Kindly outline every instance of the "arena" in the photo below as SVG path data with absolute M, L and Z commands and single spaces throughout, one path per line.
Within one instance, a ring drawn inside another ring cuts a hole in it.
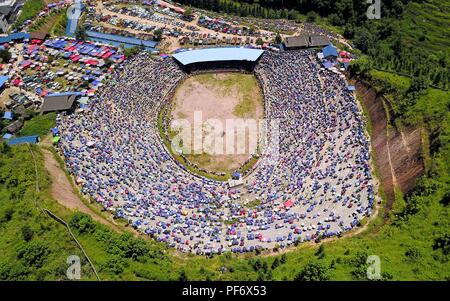
M 83 113 L 62 116 L 57 122 L 61 132 L 60 152 L 64 155 L 69 172 L 73 174 L 83 194 L 90 196 L 116 216 L 125 218 L 137 229 L 181 251 L 207 255 L 229 251 L 236 253 L 252 252 L 257 249 L 285 248 L 298 242 L 309 241 L 339 235 L 356 227 L 363 218 L 372 214 L 376 190 L 370 166 L 369 143 L 365 133 L 363 119 L 354 97 L 347 89 L 345 78 L 331 71 L 321 69 L 315 58 L 315 50 L 303 50 L 277 53 L 265 52 L 248 59 L 248 52 L 241 58 L 235 53 L 223 65 L 220 61 L 183 64 L 178 57 L 156 60 L 143 52 L 131 59 Z M 192 172 L 171 154 L 161 135 L 158 125 L 161 110 L 173 97 L 177 87 L 193 73 L 205 68 L 215 69 L 220 67 L 254 73 L 262 89 L 264 100 L 264 115 L 267 121 L 278 121 L 276 129 L 268 132 L 268 143 L 257 163 L 243 175 L 241 186 L 232 187 L 228 182 L 214 180 Z M 243 66 L 242 70 L 237 66 L 240 61 Z
M 169 124 L 172 135 L 178 135 L 183 146 L 178 147 L 186 160 L 190 160 L 188 164 L 197 167 L 192 169 L 195 173 L 197 168 L 204 170 L 210 178 L 212 173 L 223 174 L 223 178 L 230 178 L 231 173 L 241 168 L 257 151 L 256 146 L 250 147 L 249 133 L 240 141 L 240 137 L 228 137 L 235 133 L 228 133 L 226 128 L 227 120 L 238 120 L 242 118 L 250 119 L 256 122 L 263 118 L 263 101 L 258 82 L 252 74 L 237 72 L 223 72 L 219 73 L 205 73 L 191 76 L 178 86 L 172 101 L 168 105 L 171 111 Z M 227 149 L 225 141 L 233 138 L 238 141 Z M 195 153 L 194 141 L 201 141 L 201 148 Z M 196 121 L 203 131 L 194 131 L 193 126 Z M 244 149 L 238 152 L 239 147 Z M 174 126 L 177 122 L 181 125 Z M 171 145 L 174 140 L 172 136 Z M 207 140 L 211 141 L 206 145 Z

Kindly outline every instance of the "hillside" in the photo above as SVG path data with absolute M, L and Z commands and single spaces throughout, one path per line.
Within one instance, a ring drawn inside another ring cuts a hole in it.
M 448 219 L 448 197 L 438 188 L 448 183 L 448 179 L 423 179 L 421 184 L 422 190 L 409 200 L 396 216 L 382 210 L 366 231 L 357 235 L 317 245 L 302 245 L 297 249 L 282 255 L 257 257 L 226 254 L 209 258 L 191 255 L 181 255 L 149 239 L 138 239 L 129 234 L 118 234 L 80 213 L 73 213 L 57 204 L 49 195 L 49 181 L 42 162 L 43 158 L 38 148 L 32 148 L 37 157 L 40 192 L 35 192 L 35 174 L 32 155 L 26 146 L 9 148 L 2 146 L 0 164 L 0 237 L 3 250 L 0 256 L 0 279 L 30 280 L 35 279 L 58 280 L 66 279 L 65 272 L 68 267 L 66 260 L 68 256 L 75 254 L 82 258 L 82 279 L 96 280 L 93 273 L 83 256 L 62 225 L 41 212 L 32 200 L 36 197 L 38 203 L 56 213 L 68 222 L 93 262 L 102 280 L 112 279 L 133 280 L 176 280 L 180 279 L 199 280 L 254 280 L 258 279 L 291 280 L 307 268 L 325 271 L 326 279 L 343 280 L 366 279 L 366 255 L 379 255 L 382 261 L 382 274 L 384 279 L 405 280 L 434 280 L 450 278 Z M 449 164 L 442 160 L 432 172 L 442 176 Z M 385 214 L 391 215 L 388 220 L 384 219 Z

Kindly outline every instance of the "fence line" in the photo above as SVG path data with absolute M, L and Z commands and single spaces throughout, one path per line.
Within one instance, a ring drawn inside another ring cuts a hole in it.
M 37 201 L 36 197 L 33 197 L 36 206 L 42 211 L 61 224 L 66 227 L 70 235 L 84 255 L 88 261 L 98 281 L 101 281 L 99 276 L 96 270 L 94 265 L 86 252 L 71 230 L 70 227 L 64 220 L 48 209 L 42 207 Z M 36 181 L 35 179 L 36 188 L 36 192 L 39 193 L 40 191 L 37 165 L 34 153 L 31 148 L 29 144 L 27 142 L 27 146 L 33 158 L 34 165 L 35 169 L 35 173 Z

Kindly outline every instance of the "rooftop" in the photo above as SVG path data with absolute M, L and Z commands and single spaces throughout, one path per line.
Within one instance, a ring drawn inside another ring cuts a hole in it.
M 194 63 L 206 62 L 221 61 L 249 61 L 253 62 L 257 61 L 264 51 L 259 49 L 244 48 L 232 47 L 227 47 L 223 48 L 214 48 L 200 49 L 188 51 L 180 52 L 173 55 L 173 58 L 180 62 L 181 64 L 186 65 Z
M 52 96 L 48 96 L 44 98 L 44 102 L 42 106 L 41 111 L 42 113 L 54 111 L 61 111 L 71 109 L 75 100 L 76 96 L 76 95 L 71 94 L 73 95 L 64 95 Z
M 290 48 L 293 47 L 307 47 L 309 43 L 308 41 L 308 37 L 304 36 L 294 36 L 292 37 L 286 37 L 285 42 L 286 47 Z

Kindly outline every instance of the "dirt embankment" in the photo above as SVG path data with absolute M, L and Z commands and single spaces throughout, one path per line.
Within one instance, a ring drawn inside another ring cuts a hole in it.
M 397 129 L 392 119 L 392 109 L 388 101 L 367 84 L 359 82 L 355 82 L 355 84 L 358 94 L 362 96 L 362 102 L 369 116 L 372 125 L 371 142 L 379 175 L 380 180 L 387 198 L 387 209 L 391 208 L 395 198 L 394 188 L 398 187 L 405 195 L 412 190 L 418 177 L 422 175 L 424 170 L 424 164 L 422 156 L 422 136 L 419 128 Z

